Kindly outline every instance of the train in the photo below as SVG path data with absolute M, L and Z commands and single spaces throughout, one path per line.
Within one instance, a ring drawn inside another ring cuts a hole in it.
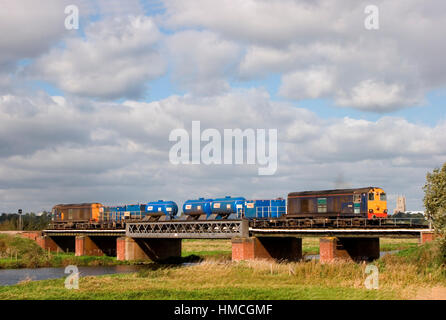
M 142 204 L 132 204 L 117 206 L 105 206 L 100 203 L 60 204 L 53 207 L 51 227 L 58 229 L 115 228 L 124 228 L 126 223 L 140 221 L 205 220 L 217 220 L 246 219 L 254 221 L 303 221 L 307 224 L 330 223 L 338 222 L 343 219 L 376 221 L 387 218 L 387 203 L 386 194 L 382 188 L 376 187 L 365 187 L 363 188 L 290 192 L 286 199 L 281 198 L 265 199 L 247 199 L 241 196 L 236 197 L 228 196 L 213 199 L 201 198 L 188 200 L 183 203 L 181 216 L 179 213 L 179 207 L 175 202 L 162 200 L 152 201 Z

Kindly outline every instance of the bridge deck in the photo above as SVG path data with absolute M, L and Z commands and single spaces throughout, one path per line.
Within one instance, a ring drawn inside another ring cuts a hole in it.
M 43 230 L 43 233 L 50 236 L 125 236 L 125 229 L 103 230 L 58 230 L 46 229 L 48 230 Z
M 343 229 L 341 228 L 337 229 L 331 228 L 318 228 L 296 229 L 286 229 L 282 228 L 276 229 L 249 228 L 249 231 L 252 236 L 262 237 L 266 236 L 271 237 L 322 237 L 330 236 L 337 237 L 354 237 L 369 238 L 382 237 L 405 238 L 418 238 L 422 232 L 431 232 L 434 230 L 427 228 L 368 228 L 370 229 L 362 228 L 356 228 L 358 229 L 350 228 Z
M 249 221 L 245 220 L 217 220 L 213 221 L 174 221 L 152 222 L 129 223 L 126 227 L 126 236 L 134 238 L 162 238 L 199 239 L 207 238 L 214 239 L 228 239 L 236 237 L 249 237 L 249 232 L 248 228 Z
M 323 237 L 327 236 L 346 237 L 398 237 L 402 238 L 419 237 L 421 232 L 432 232 L 433 230 L 427 226 L 403 224 L 397 225 L 370 225 L 339 227 L 332 226 L 328 227 L 322 225 L 318 226 L 314 225 L 306 226 L 299 225 L 295 226 L 290 226 L 288 220 L 281 224 L 276 221 L 261 221 L 254 222 L 244 219 L 238 220 L 206 220 L 188 221 L 128 222 L 125 229 L 101 229 L 58 230 L 52 229 L 44 230 L 44 234 L 52 236 L 77 236 L 81 235 L 90 236 L 127 236 L 133 238 L 166 238 L 189 239 L 229 239 L 237 237 L 247 237 L 251 236 L 264 237 Z

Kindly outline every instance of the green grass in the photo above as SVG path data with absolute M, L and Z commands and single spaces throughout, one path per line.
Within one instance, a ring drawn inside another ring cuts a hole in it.
M 34 241 L 17 236 L 7 235 L 0 235 L 0 268 L 15 268 L 56 267 L 60 267 L 72 264 L 84 266 L 127 264 L 129 262 L 119 262 L 113 257 L 101 256 L 103 257 L 91 256 L 75 257 L 73 253 L 53 253 L 49 254 L 41 249 Z M 191 256 L 197 256 L 203 259 L 218 259 L 229 260 L 231 257 L 231 240 L 183 240 L 182 249 L 182 257 L 187 258 Z M 380 240 L 381 247 L 381 251 L 400 250 L 417 247 L 417 239 L 388 239 L 384 238 Z M 319 253 L 319 238 L 304 238 L 302 249 L 304 255 Z
M 182 257 L 187 257 L 191 255 L 199 256 L 204 258 L 213 256 L 218 257 L 224 257 L 230 259 L 231 259 L 231 254 L 233 254 L 229 251 L 221 250 L 210 250 L 208 251 L 192 251 L 182 252 Z
M 29 239 L 11 235 L 0 234 L 0 269 L 30 268 L 49 267 L 63 267 L 68 265 L 87 266 L 107 266 L 127 264 L 142 264 L 145 262 L 139 261 L 118 261 L 116 257 L 104 256 L 81 256 L 77 257 L 72 253 L 50 253 L 42 249 L 33 241 Z M 186 262 L 207 259 L 231 259 L 231 242 L 227 240 L 184 240 L 182 254 L 183 259 L 178 262 Z
M 321 264 L 315 261 L 282 263 L 258 260 L 254 261 L 234 262 L 223 260 L 204 260 L 197 264 L 184 266 L 172 265 L 149 264 L 136 273 L 80 278 L 79 290 L 65 290 L 63 279 L 27 282 L 12 286 L 0 287 L 0 299 L 175 299 L 347 299 L 406 299 L 413 298 L 421 288 L 438 287 L 446 287 L 445 267 L 442 262 L 437 243 L 431 243 L 415 248 L 408 248 L 395 255 L 388 255 L 374 262 L 379 270 L 379 290 L 366 290 L 364 282 L 367 276 L 365 272 L 367 264 L 341 261 L 328 264 Z
M 186 267 L 170 266 L 152 266 L 133 274 L 123 274 L 81 278 L 79 284 L 79 290 L 65 290 L 63 279 L 28 282 L 13 286 L 5 287 L 0 287 L 0 299 L 135 299 L 290 299 L 395 299 L 399 296 L 395 290 L 386 288 L 382 290 L 366 290 L 362 284 L 362 280 L 357 284 L 353 278 L 344 276 L 351 274 L 361 274 L 363 266 L 352 264 L 321 265 L 317 263 L 272 264 L 268 262 L 228 263 L 208 262 Z M 337 273 L 344 275 L 341 280 L 334 277 Z M 289 267 L 295 268 L 296 273 L 289 273 Z
M 385 238 L 381 238 L 380 241 L 380 250 L 382 251 L 386 251 L 405 250 L 411 248 L 415 248 L 419 246 L 419 240 L 418 238 L 410 239 L 399 239 Z
M 0 299 L 195 299 L 389 299 L 412 299 L 421 288 L 446 287 L 446 275 L 443 257 L 437 241 L 419 247 L 415 240 L 383 239 L 381 246 L 401 251 L 396 254 L 386 256 L 374 262 L 379 271 L 379 290 L 367 290 L 364 283 L 366 263 L 342 262 L 324 264 L 314 261 L 282 263 L 267 261 L 254 261 L 234 262 L 230 260 L 231 241 L 223 240 L 183 240 L 183 257 L 180 262 L 198 262 L 187 266 L 149 263 L 136 273 L 80 278 L 79 290 L 67 290 L 64 286 L 64 279 L 24 282 L 17 285 L 0 287 Z M 118 263 L 114 257 L 75 257 L 71 254 L 51 255 L 52 264 L 103 265 Z M 304 252 L 310 252 L 318 246 L 318 240 L 312 239 L 303 241 Z M 15 258 L 5 257 L 4 262 L 13 263 Z
M 0 234 L 0 268 L 30 267 L 35 267 L 40 265 L 43 261 L 45 253 L 34 241 L 22 237 L 3 234 Z
M 129 262 L 123 261 L 117 261 L 116 257 L 102 256 L 83 256 L 77 257 L 72 253 L 48 253 L 38 246 L 35 241 L 17 236 L 0 234 L 0 269 L 25 268 L 52 267 L 61 267 L 69 265 L 86 266 L 106 266 L 122 264 L 129 264 Z
M 0 269 L 34 268 L 47 267 L 63 267 L 68 265 L 87 266 L 107 266 L 127 264 L 132 264 L 132 262 L 124 261 L 118 261 L 115 257 L 103 256 L 85 256 L 77 257 L 72 253 L 64 253 L 50 254 L 44 253 L 36 257 L 35 257 L 30 260 L 26 257 L 22 257 L 17 259 L 13 258 L 8 258 L 0 259 Z
M 281 282 L 281 287 L 272 288 L 267 286 L 246 286 L 243 282 L 240 286 L 234 285 L 225 287 L 190 289 L 184 289 L 181 282 L 176 287 L 161 288 L 156 278 L 136 278 L 131 275 L 113 275 L 105 276 L 80 278 L 79 290 L 70 290 L 64 289 L 64 279 L 38 281 L 30 282 L 8 287 L 0 287 L 0 299 L 4 300 L 11 299 L 56 300 L 163 300 L 199 300 L 203 299 L 214 300 L 244 300 L 249 299 L 258 300 L 305 300 L 328 299 L 342 300 L 349 299 L 396 299 L 397 295 L 391 291 L 385 291 L 369 290 L 358 288 L 332 287 L 325 287 L 314 285 L 285 284 Z M 122 288 L 121 283 L 129 283 L 128 289 Z M 139 288 L 135 288 L 132 284 L 136 280 L 139 284 Z M 101 290 L 93 290 L 100 286 Z
M 380 251 L 389 251 L 402 250 L 417 247 L 419 240 L 414 238 L 415 239 L 400 239 L 384 238 L 380 238 Z M 319 254 L 319 238 L 302 238 L 302 253 L 307 255 L 309 254 L 313 255 Z

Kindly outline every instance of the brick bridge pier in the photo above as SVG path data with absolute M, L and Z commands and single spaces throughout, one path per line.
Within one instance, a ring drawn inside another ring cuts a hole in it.
M 146 233 L 136 229 L 130 230 L 46 230 L 42 232 L 22 232 L 22 236 L 35 240 L 43 249 L 55 252 L 74 252 L 76 256 L 93 255 L 99 256 L 103 255 L 116 256 L 118 260 L 146 260 L 159 261 L 175 257 L 181 257 L 182 239 L 206 239 L 210 238 L 231 239 L 232 243 L 232 261 L 260 259 L 267 259 L 296 261 L 302 259 L 302 237 L 319 237 L 320 262 L 324 263 L 339 260 L 372 260 L 380 257 L 379 237 L 419 238 L 421 243 L 434 240 L 434 233 L 428 229 L 413 230 L 377 230 L 373 231 L 357 230 L 302 230 L 271 230 L 241 229 L 235 234 L 201 233 L 200 235 L 175 233 L 167 234 L 160 232 L 156 234 L 146 228 Z

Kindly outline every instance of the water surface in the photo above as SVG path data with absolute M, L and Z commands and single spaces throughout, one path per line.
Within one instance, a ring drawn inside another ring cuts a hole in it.
M 13 285 L 25 280 L 42 280 L 64 278 L 68 276 L 65 272 L 65 267 L 60 268 L 36 268 L 32 269 L 28 268 L 22 269 L 0 269 L 0 285 Z M 110 274 L 137 272 L 142 266 L 122 265 L 118 265 L 116 266 L 105 266 L 83 267 L 78 267 L 80 277 L 87 276 L 94 276 Z

